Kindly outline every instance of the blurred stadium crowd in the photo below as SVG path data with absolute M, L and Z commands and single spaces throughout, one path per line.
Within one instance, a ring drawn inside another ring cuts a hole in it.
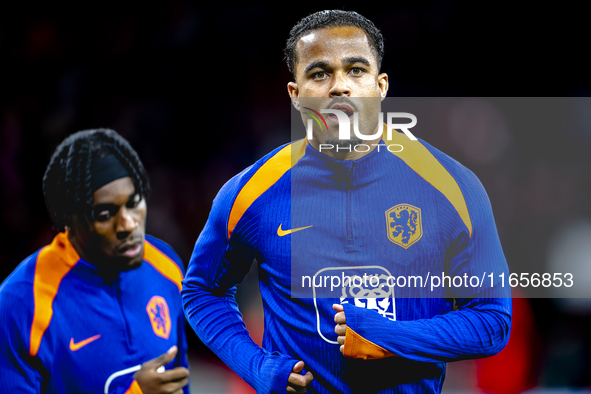
M 51 153 L 63 138 L 80 129 L 111 127 L 124 136 L 138 152 L 150 175 L 153 193 L 148 202 L 148 232 L 170 243 L 187 264 L 195 241 L 206 220 L 213 198 L 224 182 L 270 150 L 290 139 L 287 82 L 291 77 L 283 61 L 282 47 L 292 25 L 315 8 L 293 7 L 289 14 L 261 6 L 240 6 L 207 10 L 185 0 L 152 7 L 102 3 L 63 7 L 48 5 L 0 5 L 0 213 L 1 219 L 0 280 L 5 279 L 21 260 L 50 241 L 55 236 L 42 197 L 41 180 Z M 591 281 L 591 155 L 591 97 L 591 85 L 579 43 L 582 27 L 573 9 L 568 21 L 547 29 L 551 10 L 486 9 L 469 3 L 442 1 L 417 7 L 408 2 L 381 7 L 350 7 L 372 20 L 385 36 L 386 56 L 381 70 L 391 76 L 389 96 L 464 97 L 443 116 L 440 130 L 429 135 L 416 134 L 473 170 L 487 189 L 510 270 L 514 261 L 534 272 L 573 272 L 576 280 Z M 483 390 L 507 393 L 533 388 L 591 388 L 591 290 L 577 298 L 520 299 L 515 306 L 515 329 L 510 362 L 495 362 L 494 358 L 473 364 L 473 379 L 461 379 L 451 366 L 444 388 L 449 392 Z M 193 392 L 241 392 L 242 387 L 190 331 L 191 359 L 200 366 L 217 365 L 219 373 L 195 375 Z M 549 125 L 547 108 L 540 108 L 525 117 L 536 121 L 525 124 L 499 99 L 475 98 L 502 96 L 576 97 L 562 108 L 570 122 Z M 248 326 L 259 342 L 263 331 L 255 269 L 238 292 Z

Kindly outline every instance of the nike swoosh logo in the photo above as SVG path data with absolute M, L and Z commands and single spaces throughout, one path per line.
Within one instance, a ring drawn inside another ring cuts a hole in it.
M 299 231 L 312 227 L 314 226 L 312 225 L 304 227 L 297 228 L 286 230 L 282 230 L 281 226 L 283 225 L 281 223 L 277 231 L 277 235 L 281 237 Z
M 69 349 L 72 351 L 76 351 L 94 341 L 100 338 L 102 336 L 99 334 L 81 341 L 77 343 L 74 343 L 74 339 L 72 337 L 69 344 Z

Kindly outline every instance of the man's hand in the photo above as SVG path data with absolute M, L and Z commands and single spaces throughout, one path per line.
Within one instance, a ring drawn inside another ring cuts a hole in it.
M 346 325 L 346 319 L 343 305 L 337 304 L 333 304 L 333 309 L 337 312 L 335 316 L 334 320 L 337 324 L 335 327 L 335 331 L 338 336 L 337 341 L 340 346 L 340 351 L 343 355 L 344 350 L 345 338 L 347 326 Z
M 287 393 L 305 393 L 307 390 L 307 386 L 313 381 L 313 377 L 312 373 L 308 371 L 305 375 L 300 375 L 305 365 L 303 361 L 298 361 L 294 366 L 288 378 Z
M 143 394 L 182 394 L 182 388 L 188 384 L 189 371 L 183 367 L 179 367 L 159 373 L 157 369 L 173 360 L 177 353 L 178 349 L 175 345 L 165 353 L 157 357 L 142 364 L 141 369 L 132 376 L 138 382 Z

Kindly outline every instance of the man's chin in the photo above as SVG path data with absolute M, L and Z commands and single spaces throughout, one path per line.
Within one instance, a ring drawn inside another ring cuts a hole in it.
M 123 271 L 129 270 L 137 268 L 142 265 L 143 261 L 143 259 L 141 255 L 140 256 L 139 258 L 134 258 L 130 260 L 128 260 L 126 264 L 125 263 L 121 269 Z
M 130 249 L 123 253 L 123 255 L 118 256 L 118 265 L 121 270 L 127 270 L 139 267 L 143 261 L 144 247 L 142 243 L 134 248 Z
M 116 256 L 106 259 L 102 265 L 103 268 L 109 271 L 126 271 L 134 269 L 140 267 L 143 261 L 141 253 L 139 257 L 130 258 L 123 256 Z

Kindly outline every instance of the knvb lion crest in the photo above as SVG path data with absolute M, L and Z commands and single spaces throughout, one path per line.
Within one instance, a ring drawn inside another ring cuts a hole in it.
M 171 328 L 171 320 L 168 306 L 165 299 L 159 296 L 153 296 L 148 303 L 146 307 L 146 311 L 149 316 L 153 331 L 158 336 L 165 339 L 169 339 Z
M 407 204 L 399 204 L 389 209 L 385 213 L 387 225 L 388 239 L 395 244 L 407 249 L 422 237 L 422 227 L 421 212 L 420 208 Z

